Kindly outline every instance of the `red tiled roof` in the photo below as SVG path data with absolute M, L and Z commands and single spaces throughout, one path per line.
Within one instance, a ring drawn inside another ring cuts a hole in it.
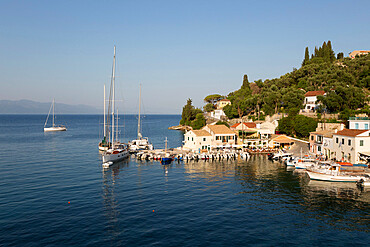
M 245 122 L 247 123 L 243 123 L 246 127 L 251 128 L 256 128 L 256 123 L 252 122 Z M 241 124 L 242 123 L 237 123 L 233 125 L 232 124 L 231 128 L 235 128 Z
M 349 129 L 345 129 L 341 131 L 339 131 L 336 133 L 334 133 L 334 135 L 338 135 L 347 136 L 354 137 L 367 131 L 369 130 L 365 130 Z
M 324 95 L 325 93 L 326 92 L 322 90 L 320 91 L 309 91 L 303 96 L 308 97 L 313 96 Z

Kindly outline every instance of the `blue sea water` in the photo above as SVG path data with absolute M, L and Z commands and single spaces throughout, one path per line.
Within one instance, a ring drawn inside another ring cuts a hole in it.
M 59 115 L 57 121 L 67 125 L 67 132 L 43 133 L 43 126 L 46 115 L 0 115 L 0 246 L 250 246 L 281 246 L 285 245 L 306 246 L 368 246 L 370 239 L 369 231 L 370 221 L 370 192 L 360 190 L 350 184 L 334 184 L 309 181 L 305 175 L 287 170 L 283 164 L 267 160 L 266 156 L 253 156 L 248 161 L 200 162 L 182 162 L 164 166 L 157 162 L 139 162 L 132 158 L 107 169 L 102 169 L 100 156 L 97 147 L 102 135 L 102 115 Z M 173 115 L 148 115 L 143 120 L 143 135 L 148 136 L 156 148 L 164 148 L 164 137 L 168 138 L 169 147 L 181 146 L 183 136 L 181 132 L 166 129 L 170 126 L 178 124 L 181 116 Z M 137 117 L 132 115 L 121 116 L 122 129 L 121 138 L 126 141 L 136 137 Z

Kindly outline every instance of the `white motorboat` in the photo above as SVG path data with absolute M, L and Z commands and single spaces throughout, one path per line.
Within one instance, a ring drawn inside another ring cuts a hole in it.
M 340 169 L 341 166 L 337 164 L 333 164 L 333 165 L 316 166 L 308 169 L 306 169 L 306 171 L 311 180 L 316 180 L 334 182 L 357 182 L 361 180 L 366 181 L 370 178 L 368 174 L 361 173 L 355 174 L 357 173 L 352 173 L 342 172 Z
M 110 130 L 111 136 L 111 140 L 108 140 L 108 144 L 110 142 L 112 143 L 111 147 L 102 154 L 103 163 L 105 167 L 106 166 L 113 163 L 124 159 L 129 157 L 129 150 L 126 144 L 120 143 L 117 136 L 118 132 L 118 118 L 118 112 L 116 118 L 114 109 L 115 97 L 115 64 L 116 52 L 116 48 L 114 45 L 114 51 L 113 64 L 111 84 L 111 96 L 109 100 L 109 106 L 108 113 L 112 112 L 111 113 L 111 126 Z M 109 127 L 108 130 L 109 133 Z
M 287 159 L 285 158 L 290 157 L 294 154 L 285 152 L 281 151 L 278 151 L 280 152 L 275 153 L 270 156 L 269 155 L 269 159 L 276 160 L 283 159 L 283 158 Z
M 55 99 L 53 99 L 47 118 L 44 125 L 44 132 L 61 131 L 65 131 L 67 130 L 65 126 L 63 125 L 56 125 L 55 122 Z M 48 127 L 46 127 L 51 110 L 52 108 L 52 126 Z
M 305 158 L 301 158 L 303 159 L 298 159 L 296 163 L 295 164 L 295 168 L 298 169 L 306 169 L 315 165 L 316 164 L 316 160 L 315 159 Z

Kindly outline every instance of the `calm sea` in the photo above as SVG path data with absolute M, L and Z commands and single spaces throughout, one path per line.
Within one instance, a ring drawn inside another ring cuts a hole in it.
M 267 160 L 267 156 L 254 156 L 247 161 L 173 163 L 167 167 L 157 162 L 137 162 L 132 158 L 103 171 L 97 145 L 101 137 L 103 117 L 96 115 L 58 115 L 57 122 L 67 124 L 67 132 L 43 133 L 43 126 L 46 115 L 0 115 L 0 246 L 246 246 L 250 245 L 267 246 L 293 245 L 298 246 L 370 246 L 370 192 L 362 191 L 350 184 L 338 184 L 310 182 L 304 174 L 288 171 L 284 165 Z M 183 136 L 181 132 L 168 130 L 168 126 L 179 124 L 180 116 L 166 115 L 148 115 L 143 120 L 143 135 L 148 136 L 156 148 L 164 148 L 164 137 L 168 138 L 169 147 L 181 146 Z M 137 116 L 121 116 L 122 129 L 121 136 L 125 141 L 136 137 Z

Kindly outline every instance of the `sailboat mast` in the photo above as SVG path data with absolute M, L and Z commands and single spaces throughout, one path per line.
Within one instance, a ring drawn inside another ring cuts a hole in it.
M 141 85 L 140 83 L 139 92 L 139 108 L 138 123 L 138 128 L 137 132 L 138 130 L 137 135 L 139 140 L 140 140 L 142 135 L 141 134 L 140 127 L 141 129 L 140 125 L 141 117 Z
M 55 100 L 53 97 L 53 119 L 52 126 L 54 127 L 55 126 L 54 121 L 54 110 Z
M 103 96 L 104 101 L 103 105 L 104 111 L 104 115 L 103 119 L 104 118 L 103 122 L 104 130 L 103 129 L 104 141 L 106 138 L 106 118 L 105 120 L 106 114 L 106 90 L 105 85 L 104 83 L 104 88 L 103 93 L 104 91 L 104 98 Z
M 112 147 L 114 147 L 114 141 L 115 119 L 114 113 L 115 105 L 115 66 L 116 50 L 116 46 L 114 46 L 114 55 L 113 62 L 112 79 Z

